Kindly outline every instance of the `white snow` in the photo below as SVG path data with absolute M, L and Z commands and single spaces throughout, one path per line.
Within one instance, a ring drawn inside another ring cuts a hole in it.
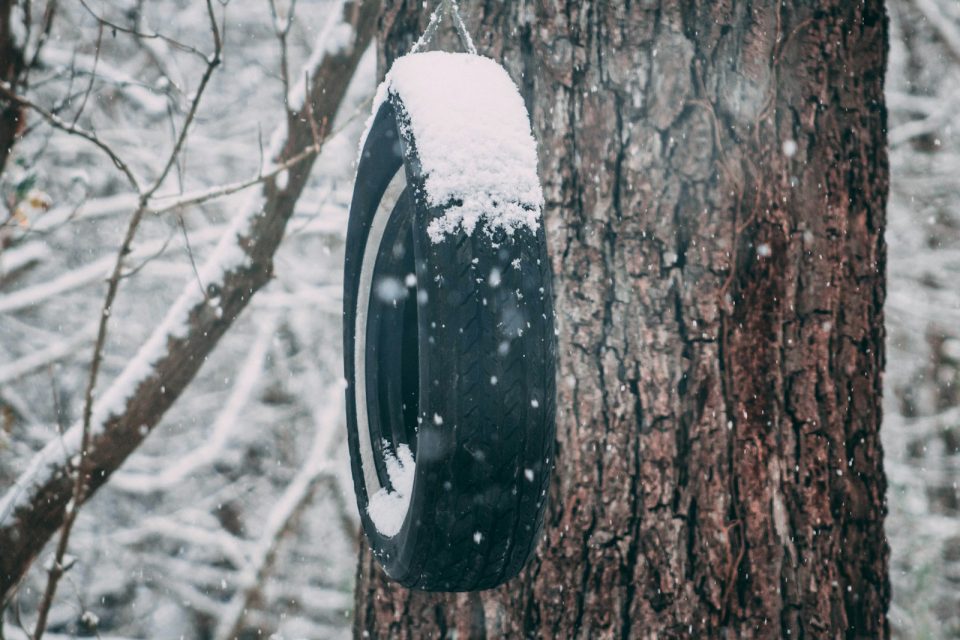
M 8 313 L 33 306 L 58 295 L 106 279 L 109 275 L 116 257 L 108 255 L 87 264 L 68 271 L 57 277 L 39 284 L 23 288 L 0 295 L 0 313 Z M 133 249 L 127 259 L 127 265 L 135 265 L 153 256 L 167 244 L 167 240 L 154 240 L 143 244 Z M 217 225 L 212 226 L 195 234 L 191 239 L 191 244 L 194 249 L 206 245 L 223 236 L 224 227 Z M 195 278 L 191 278 L 191 282 L 196 282 Z
M 49 256 L 51 252 L 49 247 L 45 242 L 39 241 L 35 241 L 19 245 L 15 245 L 0 252 L 0 275 L 6 275 L 37 261 L 41 260 Z
M 88 610 L 83 613 L 81 617 L 82 622 L 89 627 L 95 627 L 99 625 L 100 619 L 94 612 Z
M 205 465 L 214 463 L 229 444 L 235 433 L 244 423 L 240 415 L 251 399 L 272 339 L 277 322 L 276 316 L 269 315 L 264 323 L 259 327 L 257 335 L 243 364 L 239 369 L 237 380 L 222 410 L 216 419 L 208 437 L 202 445 L 181 456 L 172 464 L 165 465 L 156 473 L 134 473 L 122 470 L 114 474 L 111 480 L 113 486 L 125 491 L 144 493 L 159 491 L 176 485 Z M 144 424 L 140 435 L 145 436 L 149 431 Z
M 453 201 L 458 203 L 428 225 L 428 234 L 435 243 L 461 231 L 469 236 L 479 224 L 488 234 L 499 229 L 511 234 L 522 226 L 535 231 L 540 223 L 543 204 L 543 195 L 537 172 L 537 148 L 530 127 L 527 111 L 518 89 L 502 66 L 488 58 L 469 54 L 434 51 L 407 55 L 396 60 L 377 92 L 368 126 L 381 105 L 392 94 L 399 96 L 405 106 L 410 125 L 403 135 L 413 134 L 424 174 L 428 205 L 443 206 Z
M 378 280 L 374 287 L 375 294 L 380 301 L 387 304 L 395 304 L 407 295 L 406 287 L 398 279 L 391 277 L 383 277 Z
M 394 490 L 390 491 L 384 486 L 369 498 L 367 512 L 379 532 L 388 537 L 394 536 L 400 531 L 408 510 L 415 477 L 415 462 L 411 451 L 405 443 L 398 446 L 396 456 L 389 452 L 388 444 L 384 442 L 384 456 L 389 477 Z
M 310 57 L 304 65 L 301 74 L 296 78 L 291 78 L 289 95 L 287 97 L 287 105 L 293 110 L 299 112 L 303 110 L 306 96 L 305 85 L 307 77 L 314 69 L 318 68 L 320 62 L 325 56 L 349 53 L 355 39 L 354 28 L 343 20 L 344 8 L 344 2 L 341 0 L 332 7 L 325 23 L 319 32 Z
M 166 356 L 168 339 L 185 337 L 189 329 L 189 314 L 194 307 L 205 299 L 195 277 L 188 280 L 181 295 L 173 305 L 161 323 L 104 393 L 99 395 L 93 406 L 90 424 L 91 438 L 100 435 L 110 417 L 122 415 L 128 401 L 142 383 L 153 375 L 155 364 Z M 32 458 L 27 468 L 0 499 L 0 524 L 15 513 L 16 509 L 29 503 L 37 490 L 46 483 L 68 457 L 79 451 L 83 432 L 82 422 L 77 421 L 61 438 L 52 440 Z M 233 271 L 248 263 L 250 259 L 237 242 L 238 235 L 247 235 L 249 226 L 262 209 L 262 194 L 254 192 L 245 210 L 233 220 L 214 251 L 199 271 L 199 279 L 205 286 L 211 283 L 222 283 L 226 273 Z

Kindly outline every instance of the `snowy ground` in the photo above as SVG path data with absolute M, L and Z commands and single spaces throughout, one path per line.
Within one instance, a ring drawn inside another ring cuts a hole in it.
M 287 637 L 347 637 L 349 632 L 357 527 L 342 438 L 340 378 L 340 254 L 357 140 L 374 88 L 374 58 L 368 56 L 297 210 L 277 260 L 277 277 L 240 318 L 161 426 L 80 516 L 70 547 L 78 559 L 62 584 L 49 628 L 58 635 L 101 631 L 104 637 L 212 637 L 224 617 L 242 615 L 250 638 L 259 630 Z M 893 31 L 889 82 L 893 176 L 889 220 L 888 355 L 884 436 L 887 455 L 895 630 L 901 638 L 944 638 L 960 636 L 960 225 L 960 54 L 943 43 L 960 44 L 960 4 L 947 0 L 892 0 Z M 32 118 L 33 133 L 16 150 L 17 167 L 6 170 L 0 189 L 5 196 L 30 181 L 53 201 L 49 212 L 27 210 L 34 232 L 0 258 L 0 487 L 8 486 L 32 453 L 79 416 L 103 281 L 133 205 L 118 171 L 89 143 L 51 131 Z M 273 129 L 283 116 L 279 53 L 267 1 L 233 0 L 228 6 L 223 67 L 215 76 L 171 188 L 188 190 L 231 182 L 254 174 Z M 136 44 L 129 36 L 105 30 L 90 102 L 80 123 L 95 127 L 143 175 L 153 174 L 172 143 L 171 110 L 177 123 L 202 71 L 201 60 L 155 39 Z M 148 220 L 138 237 L 135 262 L 146 266 L 124 282 L 113 315 L 103 381 L 114 378 L 193 273 L 180 225 L 173 214 Z M 31 94 L 48 105 L 85 89 L 94 63 L 95 23 L 78 3 L 65 3 Z M 209 51 L 202 3 L 187 0 L 117 1 L 90 4 L 118 21 L 140 6 L 147 26 Z M 239 195 L 181 212 L 193 252 L 200 261 L 245 196 Z M 300 0 L 290 39 L 292 69 L 299 69 L 328 13 L 331 0 Z M 32 622 L 44 578 L 37 569 L 26 580 L 14 605 Z M 336 460 L 336 472 L 303 484 L 318 453 Z M 243 594 L 258 574 L 266 577 L 242 614 Z M 291 509 L 291 486 L 312 496 L 302 509 Z M 334 451 L 310 448 L 331 429 Z M 940 7 L 943 19 L 925 20 L 921 8 Z M 7 637 L 18 637 L 14 612 L 7 617 Z M 71 65 L 80 72 L 72 80 L 63 71 Z

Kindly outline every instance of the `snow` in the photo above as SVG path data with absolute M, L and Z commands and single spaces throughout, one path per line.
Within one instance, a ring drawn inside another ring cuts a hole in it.
M 383 303 L 396 305 L 396 303 L 406 297 L 407 293 L 406 287 L 398 279 L 391 277 L 381 277 L 375 285 L 375 294 Z
M 81 617 L 81 621 L 88 627 L 95 627 L 99 625 L 100 619 L 94 612 L 88 610 L 83 613 Z
M 155 428 L 131 420 L 131 434 L 150 435 L 97 496 L 83 507 L 69 542 L 82 578 L 75 589 L 62 582 L 51 612 L 52 638 L 72 638 L 81 633 L 83 603 L 101 618 L 97 631 L 105 638 L 194 637 L 210 632 L 208 620 L 223 620 L 243 593 L 248 567 L 267 558 L 262 598 L 243 607 L 245 633 L 314 638 L 347 638 L 355 561 L 353 547 L 359 515 L 354 505 L 346 451 L 340 348 L 330 337 L 339 330 L 343 233 L 351 192 L 350 160 L 376 85 L 374 55 L 367 55 L 307 184 L 277 256 L 275 277 L 232 325 L 186 391 Z M 36 187 L 51 195 L 54 207 L 30 217 L 30 227 L 8 226 L 13 244 L 0 250 L 0 269 L 19 269 L 0 286 L 0 402 L 15 409 L 9 432 L 0 428 L 0 518 L 15 525 L 28 513 L 11 509 L 33 482 L 50 478 L 49 466 L 65 459 L 79 460 L 74 420 L 80 413 L 106 278 L 137 198 L 117 176 L 115 167 L 87 142 L 33 122 L 7 164 L 5 191 L 12 193 L 14 168 L 21 157 L 36 176 Z M 230 3 L 223 66 L 212 77 L 178 169 L 157 194 L 179 199 L 256 175 L 272 155 L 270 132 L 287 133 L 277 42 L 266 3 Z M 206 62 L 165 42 L 104 33 L 92 94 L 77 124 L 97 131 L 140 176 L 156 176 Z M 184 242 L 184 232 L 200 269 L 237 214 L 259 213 L 259 200 L 244 212 L 245 193 L 144 217 L 113 309 L 96 398 L 101 399 L 189 284 L 191 299 L 206 304 Z M 39 103 L 51 107 L 87 88 L 93 65 L 97 25 L 81 5 L 61 5 L 42 56 L 42 81 L 24 90 Z M 93 9 L 121 23 L 163 33 L 209 54 L 210 38 L 204 3 L 146 2 L 135 21 L 114 3 L 101 3 Z M 338 43 L 345 40 L 341 0 L 301 0 L 288 44 L 291 85 L 296 84 L 327 17 L 337 10 Z M 260 541 L 272 535 L 287 487 L 301 467 L 320 472 L 308 485 L 310 497 L 271 556 L 263 556 Z M 21 585 L 24 617 L 32 620 L 47 577 L 39 560 Z M 329 447 L 311 463 L 310 437 L 325 420 Z M 117 483 L 122 475 L 151 486 L 148 498 Z M 315 587 L 301 569 L 307 564 L 318 567 L 328 588 Z M 306 592 L 338 593 L 338 601 L 303 600 Z M 248 358 L 261 361 L 254 380 L 243 375 Z M 8 616 L 5 637 L 26 638 Z M 71 121 L 81 100 L 63 106 Z M 60 445 L 34 459 L 49 441 Z M 257 359 L 263 330 L 266 355 Z M 265 326 L 273 315 L 279 323 L 272 331 Z M 234 515 L 241 530 L 224 524 Z M 43 11 L 35 12 L 34 35 Z M 220 307 L 195 307 L 205 314 Z M 246 406 L 237 407 L 246 387 Z
M 44 301 L 74 289 L 105 280 L 109 275 L 115 260 L 115 256 L 107 255 L 86 265 L 74 268 L 53 279 L 33 286 L 22 288 L 0 296 L 0 313 L 7 313 L 35 306 Z M 128 257 L 127 265 L 135 265 L 155 255 L 168 242 L 164 239 L 145 243 L 135 248 Z M 210 244 L 213 240 L 222 236 L 224 227 L 214 225 L 194 235 L 191 241 L 191 246 L 196 248 Z
M 354 43 L 355 35 L 353 27 L 343 21 L 344 5 L 342 0 L 331 9 L 327 20 L 318 35 L 310 57 L 303 66 L 303 70 L 297 78 L 291 78 L 291 86 L 287 101 L 288 107 L 294 111 L 299 112 L 303 110 L 305 102 L 305 86 L 306 78 L 326 55 L 347 54 Z
M 91 438 L 101 433 L 110 417 L 122 414 L 129 399 L 143 382 L 153 375 L 155 364 L 166 355 L 168 339 L 185 337 L 189 329 L 189 314 L 194 307 L 205 299 L 195 278 L 191 278 L 161 323 L 104 393 L 94 402 L 90 423 Z M 20 507 L 28 504 L 37 489 L 43 486 L 67 457 L 79 451 L 83 430 L 82 422 L 77 421 L 60 439 L 53 439 L 33 457 L 24 473 L 19 476 L 14 484 L 0 499 L 0 524 Z M 253 193 L 247 209 L 235 218 L 210 257 L 199 271 L 199 281 L 205 285 L 223 281 L 224 275 L 248 263 L 249 258 L 237 242 L 238 235 L 244 234 L 255 215 L 260 212 L 262 195 L 258 192 Z
M 166 355 L 168 340 L 172 338 L 185 338 L 189 330 L 189 315 L 193 308 L 206 299 L 200 285 L 206 286 L 212 283 L 221 283 L 228 272 L 235 271 L 249 263 L 249 258 L 238 243 L 238 236 L 246 234 L 249 224 L 260 209 L 258 204 L 251 204 L 246 211 L 235 217 L 227 232 L 223 235 L 214 252 L 199 271 L 199 284 L 195 278 L 188 281 L 182 293 L 158 327 L 103 396 L 94 405 L 91 427 L 96 433 L 111 416 L 122 414 L 128 399 L 133 395 L 140 384 L 152 375 L 156 363 Z M 263 197 L 256 191 L 250 198 L 254 201 Z
M 45 243 L 37 241 L 25 244 L 8 249 L 4 249 L 0 254 L 0 276 L 4 276 L 32 263 L 45 258 L 50 254 L 50 249 Z
M 85 505 L 71 537 L 79 593 L 64 582 L 51 616 L 63 621 L 62 631 L 44 637 L 73 639 L 84 603 L 101 617 L 98 632 L 105 638 L 197 637 L 226 612 L 228 599 L 243 588 L 246 562 L 263 560 L 264 541 L 292 503 L 281 498 L 299 468 L 309 463 L 314 428 L 328 418 L 337 443 L 335 476 L 314 484 L 312 503 L 283 535 L 259 601 L 248 604 L 248 635 L 276 633 L 285 638 L 349 637 L 355 554 L 356 517 L 342 416 L 343 386 L 338 335 L 343 235 L 352 186 L 349 164 L 376 86 L 375 55 L 366 55 L 352 99 L 345 103 L 315 168 L 277 258 L 276 276 L 236 321 L 185 393 L 120 473 L 159 480 L 222 439 L 221 431 L 248 381 L 242 373 L 270 315 L 279 319 L 261 369 L 222 452 L 150 498 L 119 489 L 117 473 L 95 500 Z M 955 274 L 960 273 L 960 136 L 956 63 L 911 2 L 892 0 L 887 106 L 890 110 L 892 188 L 888 220 L 887 371 L 884 383 L 884 429 L 893 591 L 890 615 L 893 637 L 947 638 L 956 627 L 957 511 L 937 496 L 956 496 L 958 455 L 948 445 L 960 421 L 960 411 L 942 374 L 957 371 L 960 316 Z M 119 193 L 115 171 L 88 143 L 32 127 L 14 149 L 30 160 L 55 205 L 24 228 L 9 229 L 21 241 L 0 251 L 2 267 L 30 263 L 0 291 L 3 400 L 22 415 L 9 433 L 0 428 L 0 497 L 39 449 L 58 433 L 53 388 L 61 389 L 67 415 L 78 415 L 106 274 L 136 194 Z M 224 70 L 216 73 L 190 136 L 182 180 L 165 184 L 178 198 L 258 173 L 272 130 L 283 140 L 286 131 L 276 43 L 266 3 L 229 4 Z M 171 107 L 177 123 L 204 61 L 159 42 L 105 34 L 93 94 L 79 123 L 99 131 L 143 175 L 152 175 L 160 152 L 169 146 Z M 148 217 L 127 264 L 136 267 L 158 253 L 174 232 L 167 250 L 134 277 L 125 279 L 112 318 L 101 388 L 105 390 L 183 289 L 185 278 L 199 291 L 172 215 Z M 45 76 L 27 94 L 51 106 L 86 86 L 94 61 L 95 24 L 79 3 L 62 3 L 41 57 Z M 202 47 L 208 45 L 204 3 L 143 2 L 144 27 Z M 342 10 L 341 0 L 301 0 L 290 39 L 291 94 L 303 83 L 302 66 L 332 10 Z M 182 210 L 193 250 L 201 265 L 243 199 L 239 196 Z M 47 577 L 40 563 L 21 585 L 25 618 L 31 620 Z M 799 132 L 783 131 L 770 150 L 779 155 L 793 150 L 783 135 L 799 145 L 791 160 L 799 174 L 805 161 Z M 936 0 L 947 24 L 960 25 L 960 2 Z M 519 469 L 520 483 L 539 483 L 539 466 Z M 120 3 L 98 3 L 97 9 L 125 21 Z M 5 637 L 27 639 L 8 615 Z M 224 528 L 230 513 L 246 526 L 240 531 Z M 929 336 L 946 338 L 935 360 Z M 67 358 L 67 340 L 88 341 Z M 815 243 L 811 230 L 795 229 L 810 247 Z M 560 376 L 563 390 L 577 386 L 574 376 Z M 528 2 L 522 19 L 531 24 L 534 11 Z M 909 29 L 909 50 L 896 27 Z M 642 107 L 645 95 L 639 88 L 631 94 Z M 925 131 L 936 150 L 923 149 Z M 339 398 L 322 392 L 335 385 Z
M 180 457 L 172 464 L 166 464 L 157 474 L 133 473 L 121 470 L 113 475 L 112 485 L 126 491 L 144 493 L 159 491 L 176 485 L 205 465 L 214 463 L 228 445 L 236 430 L 243 425 L 241 414 L 253 395 L 276 325 L 276 317 L 270 316 L 260 326 L 255 340 L 237 376 L 237 380 L 221 412 L 218 416 L 208 437 L 203 444 Z M 144 428 L 140 435 L 145 435 L 148 430 Z
M 390 492 L 385 486 L 370 497 L 367 508 L 368 514 L 380 533 L 388 537 L 395 536 L 401 529 L 408 510 L 415 477 L 415 462 L 411 451 L 405 443 L 398 446 L 396 457 L 389 450 L 389 443 L 383 442 L 383 448 L 387 471 L 394 490 Z
M 452 202 L 456 203 L 428 225 L 428 232 L 434 244 L 460 232 L 470 235 L 480 225 L 488 234 L 500 229 L 510 235 L 521 227 L 536 231 L 540 223 L 544 199 L 537 171 L 537 148 L 530 127 L 527 111 L 518 89 L 502 66 L 491 59 L 476 55 L 435 51 L 407 55 L 396 60 L 377 92 L 368 128 L 380 106 L 391 95 L 399 96 L 405 107 L 410 126 L 401 135 L 414 136 L 425 179 L 426 196 L 430 206 L 444 206 Z

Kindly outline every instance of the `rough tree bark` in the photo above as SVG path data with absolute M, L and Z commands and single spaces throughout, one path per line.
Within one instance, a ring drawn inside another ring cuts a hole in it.
M 13 8 L 17 3 L 13 0 L 0 0 L 0 80 L 16 88 L 25 69 L 23 42 L 18 42 L 15 33 L 16 26 L 11 22 L 17 18 L 13 14 Z M 5 99 L 0 99 L 0 172 L 2 172 L 16 139 L 22 128 L 24 121 L 24 115 L 21 105 Z
M 554 267 L 559 336 L 558 456 L 545 535 L 536 557 L 520 578 L 493 592 L 444 596 L 410 592 L 389 583 L 366 550 L 361 553 L 355 623 L 356 635 L 397 638 L 456 637 L 624 638 L 723 637 L 887 637 L 889 588 L 883 527 L 885 484 L 879 435 L 884 339 L 885 248 L 883 236 L 888 178 L 883 87 L 888 23 L 881 0 L 805 2 L 801 0 L 502 2 L 474 0 L 466 18 L 483 52 L 504 62 L 525 93 L 540 146 L 548 241 Z M 382 17 L 382 63 L 405 51 L 427 20 L 421 1 L 393 0 Z

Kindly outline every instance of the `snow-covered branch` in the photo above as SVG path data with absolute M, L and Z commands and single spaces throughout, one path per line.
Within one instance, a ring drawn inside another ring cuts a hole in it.
M 87 285 L 106 280 L 115 261 L 115 255 L 108 255 L 47 281 L 16 290 L 0 296 L 0 313 L 9 313 L 34 306 L 50 298 Z M 136 248 L 127 255 L 127 259 L 133 266 L 158 255 L 167 244 L 167 241 L 150 241 Z M 206 246 L 222 237 L 226 229 L 222 226 L 212 226 L 190 235 L 191 246 L 195 248 Z
M 288 170 L 286 185 L 268 179 L 232 223 L 226 235 L 199 272 L 203 292 L 192 277 L 166 317 L 112 385 L 98 397 L 93 409 L 84 467 L 90 484 L 82 499 L 87 500 L 135 450 L 187 386 L 236 317 L 249 303 L 252 295 L 271 279 L 274 255 L 313 163 L 311 156 Z M 0 500 L 0 594 L 5 599 L 35 557 L 64 520 L 79 459 L 83 429 L 77 423 L 35 455 L 26 470 Z M 305 76 L 311 78 L 305 104 L 292 104 L 299 117 L 288 118 L 275 139 L 270 158 L 276 165 L 294 158 L 315 143 L 316 125 L 305 116 L 309 110 L 320 120 L 332 120 L 361 56 L 372 38 L 380 5 L 375 0 L 355 0 L 344 2 L 336 47 L 325 46 L 323 55 L 313 57 Z M 348 27 L 351 38 L 342 38 Z
M 32 353 L 17 360 L 0 366 L 0 384 L 16 379 L 71 355 L 82 347 L 92 343 L 91 326 L 87 326 L 69 337 Z
M 113 479 L 113 485 L 122 490 L 137 493 L 148 493 L 164 490 L 179 483 L 205 465 L 214 463 L 232 438 L 235 430 L 241 423 L 240 414 L 249 400 L 262 371 L 262 367 L 275 327 L 275 320 L 271 317 L 260 326 L 257 337 L 242 366 L 227 401 L 215 422 L 209 437 L 202 446 L 179 458 L 176 463 L 163 469 L 157 474 L 118 472 Z
M 329 475 L 334 463 L 332 459 L 333 447 L 343 411 L 343 389 L 338 385 L 332 385 L 329 389 L 323 405 L 326 414 L 315 422 L 314 440 L 302 466 L 293 480 L 288 486 L 269 515 L 250 562 L 239 578 L 239 588 L 227 606 L 214 635 L 217 640 L 230 640 L 238 635 L 246 609 L 260 589 L 273 565 L 281 539 L 299 514 L 310 501 L 318 482 Z
M 928 23 L 938 34 L 956 61 L 960 63 L 960 31 L 950 19 L 944 15 L 937 0 L 913 0 L 914 4 L 926 18 Z

